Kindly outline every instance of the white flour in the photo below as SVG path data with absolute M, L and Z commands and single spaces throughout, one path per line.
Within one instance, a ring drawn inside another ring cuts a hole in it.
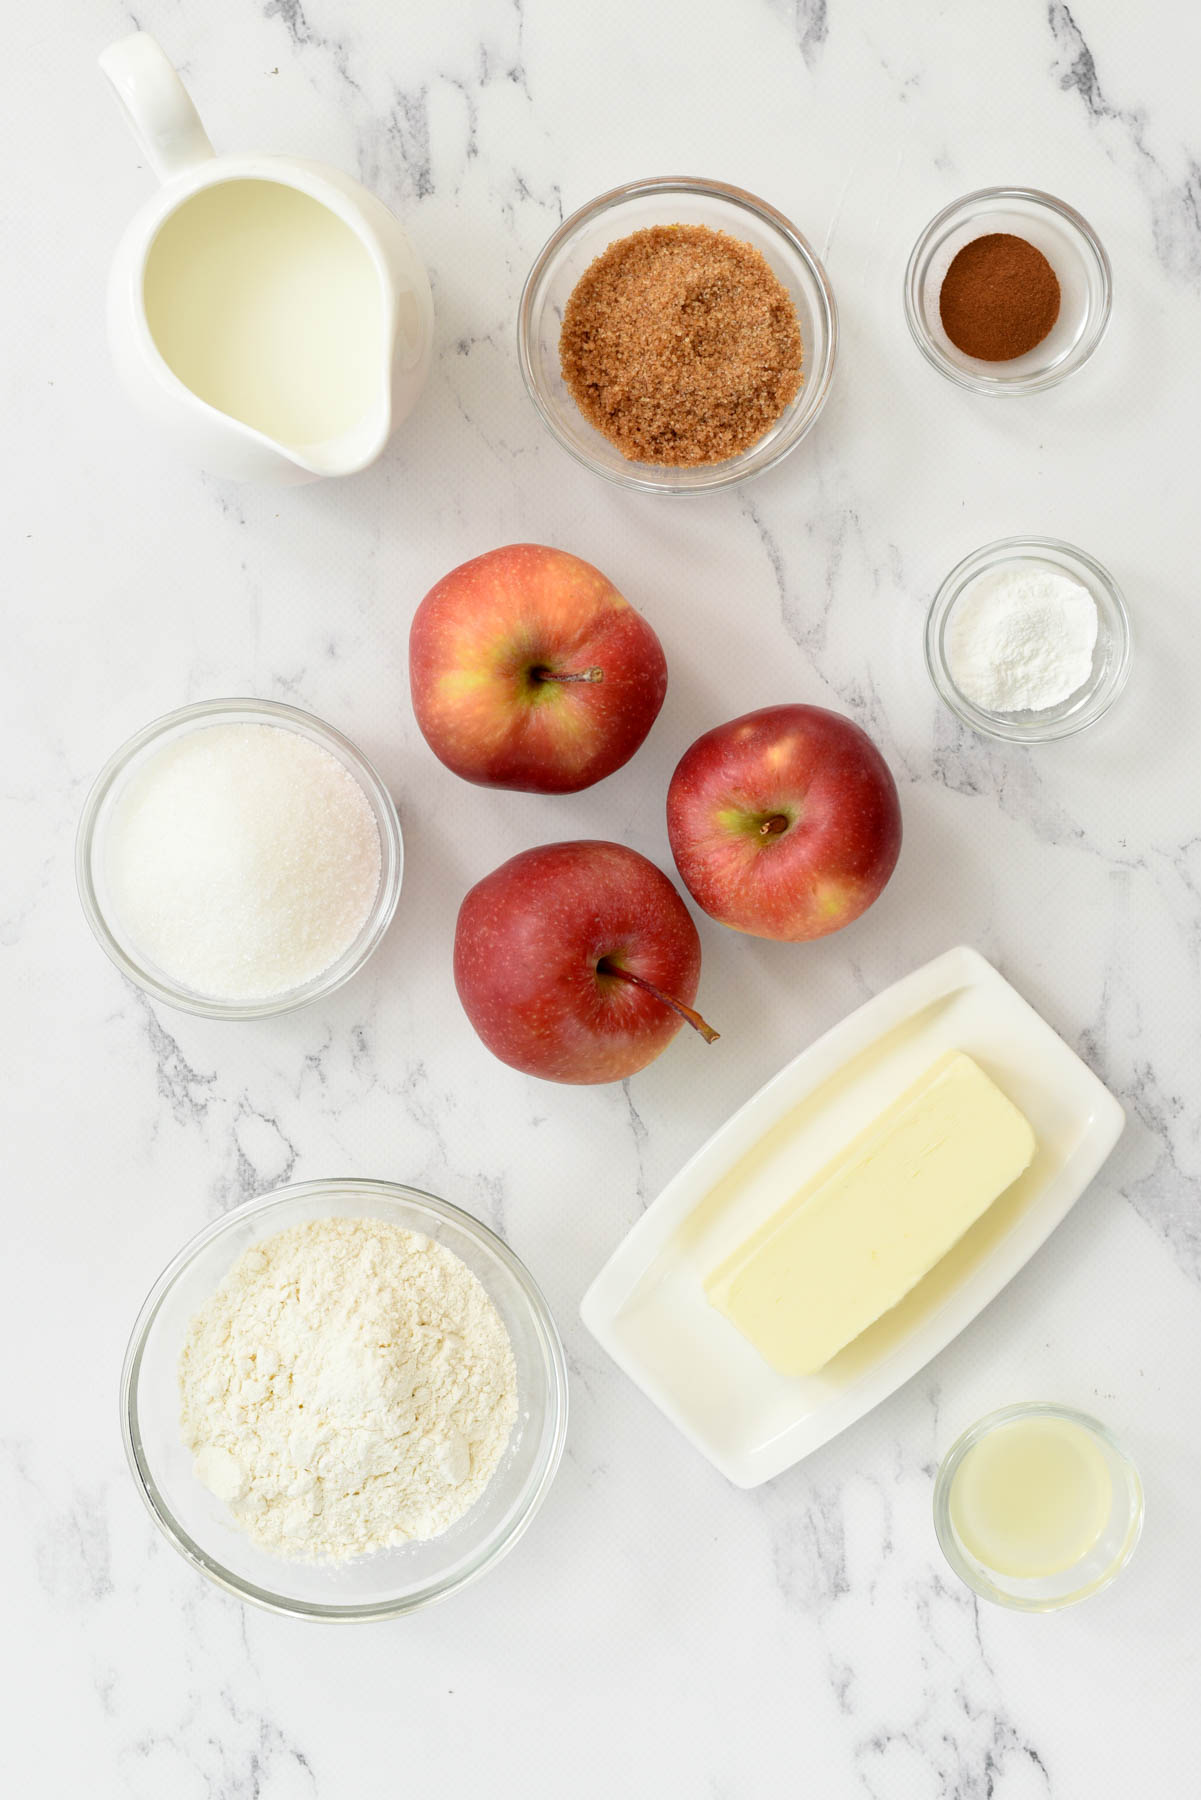
M 992 570 L 970 584 L 954 607 L 947 634 L 947 661 L 953 681 L 963 697 L 987 712 L 1043 711 L 1070 698 L 1089 679 L 1098 632 L 1098 614 L 1093 596 L 1082 584 L 1048 564 L 1018 562 Z
M 194 1454 L 196 1474 L 229 1508 L 238 1525 L 263 1549 L 290 1559 L 336 1561 L 443 1532 L 481 1496 L 507 1445 L 516 1413 L 516 1369 L 506 1328 L 479 1280 L 456 1255 L 432 1241 L 380 1220 L 333 1217 L 289 1228 L 248 1248 L 192 1322 L 180 1362 L 183 1440 Z

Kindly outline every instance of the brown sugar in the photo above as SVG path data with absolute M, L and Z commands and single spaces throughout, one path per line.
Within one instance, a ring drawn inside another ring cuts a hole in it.
M 965 354 L 986 361 L 1009 361 L 1030 351 L 1048 335 L 1060 315 L 1060 284 L 1053 268 L 1041 251 L 1024 239 L 1009 233 L 993 233 L 971 240 L 953 257 L 940 289 L 939 304 L 942 325 L 952 343 Z
M 613 243 L 584 272 L 567 302 L 559 341 L 563 378 L 583 416 L 630 460 L 673 466 L 694 466 L 725 461 L 759 440 L 796 396 L 802 381 L 802 341 L 794 303 L 759 250 L 724 233 L 697 224 L 645 228 Z

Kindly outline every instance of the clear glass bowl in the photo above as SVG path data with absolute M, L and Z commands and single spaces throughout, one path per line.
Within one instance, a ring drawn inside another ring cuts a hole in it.
M 76 843 L 76 878 L 84 913 L 96 939 L 119 969 L 151 996 L 181 1010 L 212 1018 L 253 1019 L 295 1009 L 333 992 L 358 971 L 380 942 L 395 912 L 403 874 L 403 841 L 394 803 L 377 772 L 350 740 L 316 717 L 283 703 L 254 699 L 216 699 L 189 705 L 149 723 L 111 757 L 95 782 L 83 807 Z M 168 742 L 215 724 L 271 724 L 295 730 L 330 752 L 356 778 L 374 814 L 380 837 L 381 871 L 375 903 L 356 938 L 330 966 L 308 982 L 279 994 L 256 1000 L 219 999 L 187 988 L 149 961 L 123 927 L 112 903 L 106 868 L 107 832 L 120 796 L 137 770 Z
M 1042 742 L 1069 736 L 1096 722 L 1119 696 L 1128 679 L 1132 650 L 1130 621 L 1122 594 L 1108 571 L 1084 551 L 1055 539 L 1031 537 L 999 540 L 975 551 L 950 572 L 936 593 L 926 621 L 925 653 L 928 672 L 941 698 L 958 717 L 979 733 L 1017 742 Z M 1089 589 L 1098 609 L 1098 633 L 1089 680 L 1063 703 L 1039 712 L 994 713 L 981 709 L 960 692 L 952 678 L 947 649 L 948 630 L 956 606 L 972 581 L 995 568 L 1012 562 L 1035 562 L 1054 565 Z
M 1112 274 L 1107 254 L 1088 222 L 1068 204 L 1037 190 L 999 186 L 974 192 L 948 206 L 931 221 L 914 246 L 905 275 L 905 310 L 910 332 L 925 358 L 950 381 L 979 394 L 1010 395 L 1037 392 L 1063 380 L 1091 357 L 1106 331 L 1112 303 Z M 968 242 L 989 233 L 1009 233 L 1024 238 L 1044 253 L 1060 281 L 1061 305 L 1057 322 L 1045 339 L 1024 355 L 1007 362 L 984 361 L 964 354 L 951 342 L 942 326 L 939 311 L 940 290 L 951 260 Z
M 278 1190 L 233 1210 L 188 1243 L 154 1285 L 134 1325 L 121 1380 L 121 1419 L 127 1457 L 139 1491 L 161 1531 L 192 1566 L 228 1592 L 271 1610 L 307 1618 L 350 1621 L 397 1617 L 443 1598 L 480 1576 L 515 1544 L 545 1497 L 561 1456 L 567 1421 L 567 1376 L 562 1346 L 546 1301 L 523 1264 L 493 1232 L 455 1206 L 417 1190 L 384 1182 L 348 1179 L 312 1182 Z M 299 1223 L 334 1216 L 380 1218 L 434 1239 L 462 1259 L 484 1286 L 509 1331 L 517 1367 L 518 1411 L 510 1442 L 491 1481 L 474 1507 L 442 1535 L 332 1567 L 276 1559 L 252 1544 L 193 1473 L 192 1458 L 180 1439 L 179 1355 L 191 1320 L 250 1243 Z
M 837 344 L 837 314 L 833 295 L 821 264 L 801 233 L 774 207 L 734 186 L 684 177 L 638 181 L 610 191 L 571 215 L 549 240 L 532 267 L 520 300 L 517 351 L 526 389 L 553 436 L 577 461 L 605 478 L 633 490 L 668 494 L 707 493 L 746 479 L 779 463 L 813 427 L 829 393 Z M 558 348 L 566 301 L 586 269 L 611 243 L 646 227 L 672 224 L 703 225 L 750 243 L 761 252 L 794 301 L 802 335 L 804 380 L 796 397 L 762 438 L 738 455 L 716 464 L 677 468 L 631 461 L 583 418 L 563 379 Z
M 1142 1531 L 1144 1507 L 1142 1485 L 1131 1459 L 1110 1432 L 1098 1420 L 1065 1406 L 1044 1402 L 1028 1402 L 1004 1407 L 975 1422 L 952 1446 L 938 1470 L 933 1497 L 934 1522 L 939 1544 L 952 1570 L 980 1597 L 1015 1610 L 1045 1613 L 1073 1605 L 1108 1586 L 1131 1558 Z M 971 1449 L 996 1428 L 1029 1418 L 1059 1418 L 1086 1430 L 1107 1465 L 1112 1483 L 1110 1515 L 1095 1544 L 1074 1566 L 1057 1574 L 1025 1579 L 999 1574 L 982 1564 L 962 1542 L 953 1524 L 950 1499 L 956 1472 Z

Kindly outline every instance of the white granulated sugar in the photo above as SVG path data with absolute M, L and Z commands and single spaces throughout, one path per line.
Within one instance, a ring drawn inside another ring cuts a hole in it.
M 952 679 L 962 696 L 983 710 L 994 713 L 1042 711 L 1066 701 L 1089 680 L 1098 632 L 1096 600 L 1085 586 L 1052 565 L 1026 561 L 1001 566 L 975 579 L 954 606 L 947 633 L 947 660 Z
M 482 1495 L 507 1445 L 516 1413 L 516 1368 L 506 1327 L 477 1277 L 446 1247 L 382 1220 L 332 1217 L 289 1228 L 248 1248 L 192 1323 L 180 1361 L 182 1439 L 194 1455 L 196 1475 L 226 1504 L 237 1524 L 264 1550 L 293 1560 L 338 1562 L 407 1542 L 435 1537 L 454 1523 Z
M 265 724 L 224 724 L 197 729 L 151 755 L 118 798 L 109 832 L 107 872 L 116 917 L 139 951 L 176 982 L 213 999 L 255 1000 L 286 992 L 320 975 L 353 943 L 370 913 L 380 880 L 381 848 L 375 816 L 359 782 L 330 751 L 293 729 Z

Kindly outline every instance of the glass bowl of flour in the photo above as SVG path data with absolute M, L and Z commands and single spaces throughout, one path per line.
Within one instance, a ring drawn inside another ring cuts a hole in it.
M 959 563 L 939 587 L 926 620 L 925 651 L 928 671 L 939 696 L 960 719 L 979 733 L 1015 742 L 1043 742 L 1075 734 L 1099 720 L 1126 686 L 1131 660 L 1131 629 L 1123 596 L 1108 570 L 1081 549 L 1052 538 L 1009 538 L 986 545 Z
M 294 706 L 258 699 L 213 699 L 184 707 L 147 725 L 113 755 L 94 783 L 82 811 L 76 846 L 77 885 L 86 918 L 102 948 L 121 971 L 157 1000 L 209 1018 L 251 1019 L 294 1009 L 331 993 L 358 971 L 380 942 L 395 912 L 403 874 L 403 841 L 395 806 L 381 778 L 355 745 L 332 726 Z
M 398 1184 L 348 1179 L 292 1185 L 239 1207 L 193 1238 L 156 1282 L 134 1326 L 122 1376 L 121 1409 L 126 1452 L 136 1484 L 156 1523 L 189 1563 L 226 1591 L 278 1613 L 336 1622 L 397 1617 L 453 1593 L 500 1560 L 526 1529 L 550 1487 L 567 1433 L 567 1377 L 561 1341 L 545 1300 L 524 1265 L 491 1230 L 448 1202 Z

